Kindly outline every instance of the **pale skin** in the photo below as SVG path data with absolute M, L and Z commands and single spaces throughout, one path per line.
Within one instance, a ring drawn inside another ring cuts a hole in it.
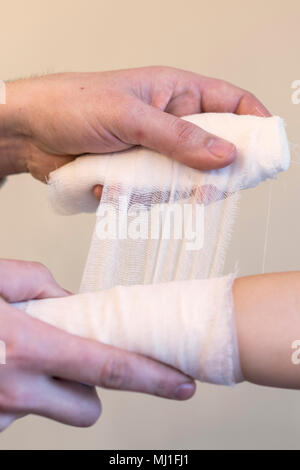
M 202 112 L 231 112 L 239 114 L 252 114 L 267 117 L 271 115 L 263 104 L 249 92 L 223 81 L 168 67 L 147 67 L 139 69 L 96 73 L 71 73 L 45 76 L 7 83 L 7 105 L 0 105 L 0 176 L 26 172 L 45 183 L 51 171 L 86 153 L 104 153 L 123 150 L 136 145 L 145 145 L 197 169 L 211 169 L 226 166 L 236 158 L 236 150 L 233 144 L 210 134 L 188 122 L 180 120 L 180 116 Z M 136 391 L 177 399 L 188 399 L 194 394 L 195 384 L 189 377 L 164 365 L 144 357 L 70 335 L 27 316 L 12 307 L 9 303 L 28 299 L 69 295 L 67 291 L 58 286 L 46 268 L 36 263 L 2 260 L 0 264 L 0 323 L 1 339 L 7 343 L 7 364 L 0 367 L 0 430 L 4 429 L 16 419 L 29 413 L 37 414 L 76 426 L 89 426 L 99 418 L 100 404 L 94 386 Z M 261 384 L 268 377 L 269 385 L 286 386 L 298 385 L 290 377 L 298 371 L 292 367 L 284 383 L 277 382 L 278 370 L 271 366 L 267 374 L 262 373 L 263 356 L 256 368 L 253 348 L 257 326 L 272 316 L 274 293 L 271 288 L 265 290 L 267 278 L 237 279 L 234 289 L 242 367 L 245 379 Z M 253 313 L 247 302 L 248 292 L 256 288 L 253 284 L 259 286 L 264 305 L 259 316 Z M 282 321 L 287 329 L 294 319 L 292 312 L 290 323 L 277 312 L 275 324 L 270 321 L 270 328 L 280 328 Z M 101 198 L 101 186 L 96 186 L 93 191 L 96 198 Z M 272 348 L 278 352 L 277 345 L 271 341 Z
M 236 280 L 233 289 L 241 366 L 245 380 L 259 385 L 295 389 L 300 389 L 300 366 L 292 362 L 292 355 L 295 350 L 292 346 L 295 341 L 300 339 L 300 272 L 286 272 L 244 277 Z

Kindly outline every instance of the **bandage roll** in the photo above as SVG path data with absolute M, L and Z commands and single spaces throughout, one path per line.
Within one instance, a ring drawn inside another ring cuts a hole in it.
M 98 206 L 98 202 L 92 194 L 92 190 L 95 185 L 99 184 L 114 188 L 124 187 L 124 193 L 135 192 L 142 198 L 142 194 L 168 194 L 176 188 L 177 193 L 185 194 L 204 185 L 214 187 L 216 191 L 222 194 L 256 186 L 262 181 L 268 178 L 272 178 L 279 172 L 287 169 L 290 161 L 289 148 L 283 119 L 276 116 L 267 118 L 247 115 L 240 116 L 228 113 L 202 113 L 181 118 L 189 121 L 209 132 L 228 140 L 236 145 L 238 152 L 237 158 L 234 163 L 224 168 L 205 172 L 189 168 L 184 165 L 154 151 L 141 147 L 137 147 L 121 152 L 96 156 L 82 156 L 50 174 L 49 181 L 52 202 L 55 210 L 66 215 L 81 212 L 95 212 Z
M 243 380 L 239 360 L 232 295 L 233 275 L 210 279 L 163 283 L 154 285 L 120 286 L 99 292 L 81 294 L 62 298 L 31 301 L 14 305 L 36 318 L 75 335 L 95 340 L 130 351 L 142 354 L 172 366 L 200 381 L 217 384 L 232 385 Z
M 222 275 L 226 250 L 233 227 L 240 190 L 255 186 L 267 178 L 271 178 L 288 167 L 290 159 L 288 143 L 283 120 L 278 117 L 239 116 L 225 113 L 203 113 L 183 118 L 208 131 L 232 142 L 236 145 L 238 153 L 236 160 L 225 168 L 205 172 L 193 169 L 161 154 L 141 147 L 118 153 L 98 156 L 84 156 L 52 173 L 49 180 L 50 196 L 56 211 L 67 214 L 97 211 L 95 228 L 79 292 L 97 291 L 120 285 L 133 285 L 218 277 Z M 91 190 L 98 184 L 104 185 L 100 205 Z

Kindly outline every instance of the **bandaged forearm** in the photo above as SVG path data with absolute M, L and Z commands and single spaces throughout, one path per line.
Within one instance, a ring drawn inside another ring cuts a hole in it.
M 81 294 L 62 298 L 31 301 L 15 305 L 34 317 L 73 334 L 98 341 L 133 352 L 142 354 L 165 363 L 178 369 L 198 380 L 216 384 L 232 385 L 243 380 L 240 367 L 237 342 L 232 294 L 233 275 L 213 279 L 178 281 L 153 285 L 119 286 L 99 292 Z

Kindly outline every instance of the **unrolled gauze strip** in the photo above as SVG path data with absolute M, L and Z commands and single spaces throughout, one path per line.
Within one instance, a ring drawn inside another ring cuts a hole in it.
M 120 184 L 124 187 L 134 188 L 137 193 L 162 192 L 172 191 L 176 180 L 176 192 L 183 192 L 205 185 L 212 185 L 220 192 L 231 192 L 255 186 L 265 179 L 274 177 L 277 173 L 288 168 L 290 159 L 288 142 L 285 130 L 284 122 L 280 117 L 274 116 L 269 118 L 246 115 L 238 115 L 227 113 L 205 113 L 182 117 L 186 120 L 190 121 L 208 131 L 230 141 L 236 145 L 238 152 L 237 160 L 231 165 L 222 169 L 203 172 L 190 168 L 156 152 L 139 146 L 123 152 L 98 156 L 83 156 L 55 171 L 50 174 L 49 181 L 51 192 L 51 199 L 56 210 L 62 213 L 70 214 L 80 212 L 92 212 L 96 211 L 98 204 L 92 193 L 92 189 L 97 183 L 116 188 Z
M 98 202 L 92 193 L 93 186 L 100 183 L 103 187 L 101 202 L 98 209 L 95 228 L 80 288 L 81 292 L 96 291 L 119 285 L 133 285 L 215 277 L 221 275 L 227 247 L 236 211 L 239 190 L 251 187 L 287 168 L 289 164 L 289 149 L 283 120 L 278 117 L 263 118 L 254 116 L 240 116 L 223 113 L 205 113 L 184 118 L 236 144 L 238 151 L 237 161 L 225 168 L 206 172 L 192 169 L 172 159 L 142 147 L 119 153 L 99 156 L 84 156 L 52 173 L 49 180 L 51 197 L 56 209 L 63 213 L 71 213 L 96 210 Z M 180 224 L 177 217 L 183 218 Z M 165 229 L 169 232 L 166 236 Z
M 232 292 L 233 275 L 212 279 L 171 282 L 153 285 L 119 286 L 99 292 L 81 294 L 63 298 L 32 301 L 14 304 L 34 317 L 74 334 L 145 355 L 170 365 L 201 381 L 217 384 L 232 385 L 243 380 L 240 368 L 236 334 Z

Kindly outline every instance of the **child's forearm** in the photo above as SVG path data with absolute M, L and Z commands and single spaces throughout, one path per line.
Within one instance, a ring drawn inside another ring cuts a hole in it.
M 241 366 L 245 379 L 256 384 L 279 387 L 300 389 L 300 365 L 295 364 L 292 360 L 293 353 L 297 352 L 292 346 L 295 340 L 300 340 L 300 272 L 288 272 L 263 275 L 251 276 L 240 278 L 235 281 L 233 290 L 236 315 L 236 319 Z
M 295 351 L 291 345 L 300 338 L 300 273 L 281 273 L 240 278 L 235 280 L 233 288 L 234 310 L 231 301 L 231 289 L 232 277 L 173 282 L 149 285 L 121 286 L 101 291 L 54 299 L 33 300 L 25 305 L 15 305 L 35 317 L 74 334 L 92 339 L 148 356 L 184 371 L 198 380 L 213 383 L 230 384 L 238 382 L 242 379 L 238 362 L 237 346 L 235 341 L 234 316 L 236 316 L 240 361 L 244 379 L 257 384 L 300 389 L 300 367 L 292 363 L 292 356 Z

